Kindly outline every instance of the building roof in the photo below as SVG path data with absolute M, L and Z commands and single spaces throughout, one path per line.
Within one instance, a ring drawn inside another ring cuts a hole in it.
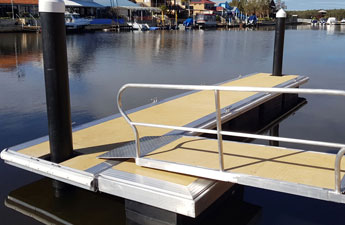
M 38 5 L 38 0 L 13 0 L 13 4 L 21 4 L 34 5 Z M 0 4 L 11 4 L 11 0 L 0 0 Z
M 128 0 L 95 0 L 93 1 L 104 6 L 109 7 L 122 8 L 131 10 L 144 11 L 142 10 L 149 11 L 154 11 L 158 12 L 162 11 L 158 8 L 154 7 L 143 7 L 139 5 Z
M 139 5 L 137 5 L 137 4 L 127 0 L 95 0 L 93 1 L 101 5 L 108 7 L 139 7 Z
M 106 7 L 104 6 L 92 1 L 73 0 L 64 0 L 66 6 L 79 7 L 88 7 L 99 8 Z
M 226 2 L 220 3 L 219 2 L 218 7 L 222 7 L 228 10 L 231 10 L 232 8 L 227 1 Z
M 217 4 L 215 2 L 208 0 L 194 0 L 196 1 L 191 1 L 190 4 Z
M 96 3 L 95 2 L 91 0 L 87 1 L 79 0 L 64 0 L 66 6 L 85 7 L 94 7 L 98 8 L 105 7 L 100 4 Z M 38 5 L 38 0 L 13 0 L 13 4 L 19 4 L 34 5 Z M 12 3 L 11 0 L 0 0 L 0 4 L 10 4 Z

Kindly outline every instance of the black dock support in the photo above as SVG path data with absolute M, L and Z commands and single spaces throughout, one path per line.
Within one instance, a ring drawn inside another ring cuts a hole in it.
M 68 68 L 67 58 L 66 39 L 65 21 L 64 17 L 65 9 L 65 5 L 63 0 L 39 0 L 39 9 L 42 27 L 43 56 L 44 60 L 45 87 L 46 93 L 46 99 L 48 119 L 49 137 L 50 145 L 51 161 L 57 163 L 65 160 L 71 158 L 73 152 L 70 103 Z
M 275 37 L 274 52 L 273 67 L 273 71 L 272 75 L 275 76 L 282 76 L 283 53 L 284 49 L 284 44 L 285 28 L 286 12 L 282 9 L 281 9 L 277 12 L 276 17 L 277 20 L 276 23 Z

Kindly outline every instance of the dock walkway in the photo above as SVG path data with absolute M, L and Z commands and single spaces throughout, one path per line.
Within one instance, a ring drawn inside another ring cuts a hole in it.
M 90 190 L 103 192 L 193 217 L 198 215 L 227 190 L 233 185 L 230 183 L 201 178 L 196 176 L 180 174 L 137 166 L 132 159 L 105 160 L 98 157 L 114 149 L 133 142 L 134 137 L 132 129 L 119 114 L 83 125 L 73 130 L 73 143 L 74 149 L 78 154 L 74 157 L 59 164 L 49 162 L 49 147 L 48 136 L 3 150 L 0 157 L 10 164 L 48 177 Z M 133 110 L 129 115 L 132 120 L 149 123 L 166 124 L 176 126 L 188 126 L 208 128 L 214 128 L 216 125 L 214 107 L 214 96 L 212 91 L 191 92 Z M 165 142 L 159 146 L 155 145 L 156 151 L 151 153 L 148 157 L 157 157 L 163 160 L 167 157 L 172 159 L 171 151 L 165 151 L 176 147 L 173 152 L 181 152 L 182 156 L 188 152 L 188 157 L 186 163 L 204 162 L 206 167 L 214 168 L 213 164 L 209 164 L 207 159 L 214 157 L 213 148 L 205 149 L 203 143 L 208 142 L 211 147 L 216 141 L 199 139 L 194 137 L 179 137 L 170 130 L 145 127 L 140 127 L 139 132 L 141 137 L 166 137 Z M 290 160 L 294 155 L 313 156 L 306 154 L 298 154 L 289 150 L 280 150 L 270 154 L 268 152 L 261 155 L 256 151 L 250 153 L 247 145 L 242 145 L 241 152 L 227 152 L 226 162 L 230 160 L 226 165 L 228 169 L 239 171 L 246 170 L 258 173 L 265 174 L 268 165 L 277 162 Z M 232 119 L 279 95 L 272 93 L 235 92 L 223 92 L 220 103 L 223 113 L 222 122 Z M 242 77 L 220 84 L 226 86 L 277 87 L 298 87 L 308 81 L 307 77 L 292 75 L 277 77 L 262 73 Z M 328 172 L 330 166 L 326 163 L 319 166 L 319 170 Z M 281 163 L 279 169 L 284 169 L 289 163 Z M 197 144 L 190 147 L 192 151 L 186 151 L 191 143 Z M 275 178 L 282 174 L 274 174 L 268 176 Z M 203 151 L 199 157 L 193 154 Z M 226 145 L 238 145 L 238 144 L 230 142 Z M 243 154 L 248 153 L 247 159 Z M 326 187 L 332 185 L 331 181 Z M 291 154 L 290 158 L 286 154 Z

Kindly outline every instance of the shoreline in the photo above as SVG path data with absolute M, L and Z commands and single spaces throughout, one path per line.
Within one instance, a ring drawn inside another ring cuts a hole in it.
M 0 26 L 0 33 L 21 33 L 40 32 L 42 27 L 38 26 L 30 26 L 14 25 L 11 25 L 7 26 Z M 105 25 L 88 25 L 90 26 L 86 26 L 84 30 L 77 30 L 80 32 L 88 32 L 104 30 L 113 31 L 127 31 L 134 30 L 128 26 Z M 217 28 L 237 28 L 241 27 L 245 28 L 248 27 L 252 27 L 254 26 L 248 26 L 245 24 L 217 24 Z M 273 22 L 269 23 L 262 23 L 258 24 L 254 27 L 266 27 L 273 26 L 277 25 Z M 293 23 L 289 22 L 285 24 L 288 25 L 304 25 L 303 23 L 299 22 L 295 22 Z M 194 28 L 192 29 L 196 29 L 198 28 Z

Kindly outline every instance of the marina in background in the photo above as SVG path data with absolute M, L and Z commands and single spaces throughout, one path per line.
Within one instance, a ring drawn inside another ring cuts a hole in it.
M 113 176 L 112 173 L 114 172 L 106 172 L 109 171 L 104 169 L 106 168 L 101 162 L 100 166 L 101 165 L 103 169 L 100 168 L 99 169 L 97 165 L 94 169 L 95 170 L 89 171 L 87 170 L 86 172 L 90 173 L 94 173 L 98 174 L 98 172 L 101 176 L 100 177 L 101 180 L 98 182 L 100 186 L 99 187 L 104 189 L 100 191 L 104 192 L 117 195 L 121 192 L 117 192 L 120 190 L 114 192 L 110 191 L 111 192 L 107 191 L 111 189 L 109 189 L 109 184 L 111 183 L 107 184 L 106 185 L 105 180 L 103 181 L 102 180 L 103 179 L 108 179 L 110 177 L 108 176 Z M 133 206 L 133 203 L 126 200 L 125 204 L 126 206 L 126 212 L 127 218 L 131 218 L 131 221 L 136 221 L 134 222 L 142 221 L 138 219 L 137 213 L 139 212 L 136 210 L 141 208 L 142 206 L 134 204 Z M 321 30 L 319 31 L 325 30 L 336 33 L 341 33 L 341 25 L 339 30 L 337 27 L 338 26 L 328 26 L 323 29 L 318 27 L 317 29 L 311 29 L 314 30 Z M 27 167 L 23 164 L 19 163 L 19 161 L 12 161 L 5 151 L 3 151 L 2 156 L 7 162 L 10 162 L 16 165 L 22 165 L 23 168 Z M 15 45 L 15 62 L 12 67 L 13 68 L 18 68 L 18 67 L 20 64 L 18 58 L 18 52 L 21 50 L 18 50 L 17 42 Z M 189 216 L 193 216 L 193 212 L 190 212 L 191 209 L 187 209 L 189 210 L 185 212 L 181 209 L 183 211 L 179 211 L 179 209 L 176 210 L 171 210 L 170 208 L 170 211 L 177 212 L 180 214 L 184 214 Z M 20 151 L 24 149 L 24 151 L 26 151 L 25 147 L 26 146 L 26 147 L 32 144 L 25 144 L 25 145 L 25 146 L 19 147 L 19 146 L 14 148 L 12 149 L 11 147 L 10 151 L 12 151 L 14 149 L 14 151 Z M 148 204 L 161 208 L 165 208 L 164 204 L 162 205 L 160 205 L 152 204 L 152 202 L 144 200 L 139 200 L 143 203 Z M 22 205 L 23 207 L 22 201 L 19 202 L 16 197 L 10 197 L 8 198 L 13 200 L 10 200 L 16 202 L 17 206 L 18 207 L 22 207 L 18 205 Z M 78 184 L 79 181 L 71 179 L 72 182 L 73 180 L 72 184 L 79 186 L 83 186 L 86 183 L 83 183 L 83 182 Z M 43 162 L 42 160 L 37 158 L 35 162 L 36 163 L 43 163 L 42 166 L 45 162 L 44 163 L 45 159 L 43 156 Z M 97 190 L 98 186 L 92 187 L 92 182 L 90 187 L 89 185 L 86 189 Z M 120 196 L 137 201 L 137 199 L 128 196 L 122 195 L 120 193 Z M 34 170 L 40 168 L 35 166 L 34 165 L 34 163 L 29 166 L 32 170 Z M 56 173 L 52 171 L 53 172 L 50 177 L 57 178 L 62 174 L 63 171 L 61 171 L 61 173 L 59 176 L 53 175 Z M 63 164 L 65 165 L 74 167 L 73 165 L 79 165 L 72 162 L 72 165 L 71 163 L 67 162 L 67 164 Z M 44 171 L 44 170 L 39 169 L 41 171 L 37 173 L 43 174 L 42 173 L 46 175 Z M 199 215 L 198 214 L 203 211 L 195 211 L 195 215 Z M 45 139 L 44 137 L 43 139 L 39 139 L 39 141 L 38 142 L 36 141 L 35 143 L 39 143 Z M 108 119 L 104 120 L 99 121 L 102 123 L 107 122 Z M 113 163 L 107 162 L 109 165 L 110 166 L 116 166 L 112 164 Z M 340 187 L 337 187 L 336 185 L 336 191 L 340 191 Z M 64 177 L 63 181 L 67 181 L 68 184 L 68 179 L 70 179 L 71 178 L 67 178 L 67 180 Z M 81 159 L 85 161 L 85 157 L 81 156 L 82 157 L 79 157 Z M 56 218 L 55 217 L 54 212 L 50 217 Z M 208 192 L 211 196 L 213 192 L 212 191 L 208 191 Z M 328 22 L 331 24 L 329 25 L 335 25 L 336 23 L 335 21 L 334 24 L 332 24 L 332 22 Z M 219 188 L 221 186 L 217 185 L 215 186 L 211 186 Z M 152 209 L 152 212 L 156 212 L 156 209 Z M 92 153 L 91 155 L 90 152 L 85 155 L 89 155 L 92 156 Z M 32 158 L 30 159 L 27 160 L 32 160 L 34 156 L 29 156 Z M 5 64 L 5 66 L 11 64 L 11 62 L 7 63 L 9 64 Z M 169 31 L 172 32 L 180 32 L 182 31 Z M 135 215 L 137 215 L 133 217 L 133 212 L 135 212 Z M 294 193 L 293 191 L 291 192 L 288 191 L 287 193 Z M 332 35 L 332 33 L 328 33 L 326 34 Z M 278 131 L 274 131 L 279 133 L 279 129 L 278 127 Z M 60 167 L 64 170 L 64 166 Z M 86 177 L 85 178 L 81 178 L 84 179 L 90 179 Z M 239 80 L 243 79 L 245 79 L 240 77 Z M 160 220 L 159 218 L 151 217 L 154 218 Z M 72 172 L 72 170 L 69 171 L 68 173 Z M 229 107 L 233 107 L 231 104 Z M 81 128 L 77 128 L 78 131 Z M 337 142 L 339 143 L 343 142 L 341 141 Z M 78 157 L 76 157 L 73 159 L 77 159 Z M 180 35 L 181 33 L 176 33 Z M 157 101 L 155 100 L 153 103 L 154 103 Z M 270 132 L 272 131 L 273 133 L 273 130 L 270 130 Z M 161 31 L 159 32 L 164 32 L 165 31 Z M 266 132 L 264 129 L 263 132 Z M 118 164 L 121 165 L 122 165 L 122 163 Z M 264 119 L 260 119 L 260 121 L 262 120 Z M 97 152 L 98 154 L 101 152 Z M 218 193 L 222 193 L 220 192 L 218 191 Z M 136 193 L 138 192 L 134 192 L 132 193 Z M 139 27 L 141 26 L 138 27 L 141 29 L 143 29 Z M 88 127 L 89 125 L 85 126 Z M 41 155 L 44 156 L 45 154 Z M 167 187 L 169 186 L 164 185 Z M 23 204 L 26 205 L 27 207 L 27 204 Z M 206 206 L 207 208 L 207 205 L 203 205 Z M 11 67 L 12 66 L 8 67 L 11 68 Z M 310 99 L 309 96 L 308 99 Z M 224 111 L 226 109 L 225 107 Z M 281 122 L 280 119 L 279 122 Z M 36 151 L 35 155 L 37 153 Z M 29 155 L 31 154 L 29 153 L 28 153 Z M 78 166 L 76 167 L 80 168 Z M 213 201 L 209 202 L 212 203 L 212 202 Z M 199 207 L 197 206 L 196 206 L 197 208 Z M 149 30 L 149 25 L 148 28 Z M 20 74 L 19 72 L 18 75 Z M 288 103 L 283 103 L 286 104 Z M 149 108 L 151 107 L 150 105 Z M 300 107 L 299 105 L 298 108 Z M 274 144 L 273 141 L 272 143 Z M 85 168 L 87 169 L 86 166 Z M 193 174 L 196 175 L 198 174 Z M 60 176 L 63 177 L 65 176 Z M 103 176 L 104 178 L 101 177 Z M 114 181 L 117 182 L 119 181 Z M 331 195 L 326 195 L 329 196 Z M 334 21 L 333 19 L 332 21 Z M 214 30 L 213 32 L 215 32 Z M 161 33 L 163 34 L 165 33 Z M 92 35 L 94 35 L 93 33 Z M 302 91 L 301 93 L 303 93 Z M 205 105 L 204 103 L 203 105 Z M 286 117 L 285 115 L 284 117 Z M 339 138 L 341 138 L 340 136 Z M 255 141 L 254 143 L 256 143 Z M 288 144 L 287 146 L 289 146 Z M 75 161 L 77 160 L 73 160 Z M 33 165 L 34 167 L 32 167 Z M 173 171 L 175 171 L 174 169 Z M 104 182 L 104 184 L 102 183 Z M 82 183 L 83 185 L 81 185 Z M 274 188 L 273 190 L 275 190 Z M 277 188 L 276 190 L 278 190 Z M 234 191 L 233 193 L 235 193 Z M 194 198 L 193 196 L 192 198 Z M 333 198 L 332 196 L 331 198 Z M 10 203 L 9 205 L 11 205 Z M 45 211 L 44 209 L 43 211 Z M 256 215 L 255 213 L 254 215 Z M 132 216 L 130 216 L 131 214 Z M 144 214 L 143 216 L 145 216 Z M 39 218 L 41 218 L 40 216 Z M 177 23 L 176 24 L 177 26 Z M 285 23 L 284 24 L 285 26 Z M 281 68 L 280 69 L 281 71 Z M 276 134 L 277 136 L 277 133 Z M 260 144 L 260 141 L 259 142 Z M 270 143 L 271 145 L 271 142 Z M 91 161 L 90 162 L 91 164 Z M 97 167 L 97 170 L 96 168 Z M 206 198 L 206 195 L 205 196 Z M 25 209 L 24 210 L 25 212 Z

